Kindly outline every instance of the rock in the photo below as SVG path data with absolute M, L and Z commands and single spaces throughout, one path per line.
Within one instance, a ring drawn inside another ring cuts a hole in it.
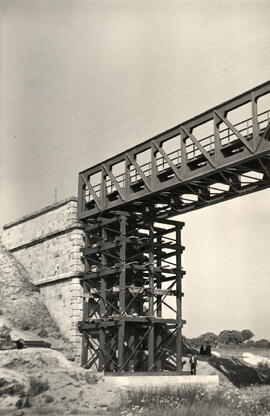
M 69 361 L 59 352 L 51 349 L 43 348 L 25 348 L 27 349 L 4 351 L 2 351 L 0 355 L 0 366 L 4 367 L 4 368 L 16 370 L 17 369 L 21 371 L 24 370 L 42 369 L 49 368 L 73 368 L 73 364 Z
M 0 396 L 4 396 L 5 394 L 12 395 L 19 395 L 25 392 L 25 385 L 19 382 L 14 378 L 12 377 L 5 376 L 0 378 Z
M 89 371 L 84 374 L 85 381 L 89 384 L 96 384 L 103 378 L 103 374 L 99 373 L 94 373 Z
M 29 399 L 29 393 L 27 392 L 23 394 L 22 394 L 16 404 L 16 407 L 19 409 L 26 408 L 31 406 Z
M 23 375 L 19 375 L 9 370 L 1 369 L 0 386 L 1 407 L 3 408 L 7 407 L 8 408 L 14 408 L 18 407 L 17 404 L 22 398 L 26 396 L 28 390 L 28 386 L 27 379 Z
M 11 349 L 15 348 L 15 345 L 12 340 L 10 335 L 11 329 L 4 325 L 3 324 L 0 328 L 0 350 Z
M 74 354 L 70 353 L 67 353 L 66 356 L 67 360 L 74 362 L 75 360 L 75 358 Z
M 4 339 L 10 336 L 11 329 L 4 325 L 3 324 L 0 328 L 0 338 L 3 338 Z

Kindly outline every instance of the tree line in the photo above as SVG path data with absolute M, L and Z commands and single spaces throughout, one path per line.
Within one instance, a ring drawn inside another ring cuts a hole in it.
M 256 341 L 252 340 L 254 336 L 253 332 L 249 329 L 245 329 L 241 331 L 233 330 L 225 330 L 221 331 L 218 336 L 212 332 L 208 332 L 201 335 L 195 338 L 186 339 L 190 342 L 198 346 L 205 345 L 209 345 L 212 347 L 225 345 L 242 346 L 258 348 L 270 348 L 270 341 L 266 339 L 261 339 Z

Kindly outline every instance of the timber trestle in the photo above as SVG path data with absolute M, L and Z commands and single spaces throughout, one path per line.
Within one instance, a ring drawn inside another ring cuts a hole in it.
M 85 273 L 82 279 L 84 290 L 83 321 L 79 322 L 79 328 L 83 335 L 82 366 L 100 371 L 143 371 L 182 370 L 182 327 L 185 322 L 182 318 L 182 278 L 185 274 L 181 265 L 181 255 L 184 249 L 181 243 L 181 229 L 185 223 L 169 220 L 155 221 L 152 215 L 145 217 L 115 210 L 90 222 L 85 225 L 86 241 L 84 252 Z

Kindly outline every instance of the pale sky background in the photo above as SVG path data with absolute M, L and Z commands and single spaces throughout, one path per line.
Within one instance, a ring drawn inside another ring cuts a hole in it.
M 0 0 L 1 16 L 0 48 L 1 162 L 1 225 L 53 203 L 55 187 L 58 200 L 77 194 L 77 173 L 214 106 L 268 80 L 270 72 L 270 2 L 266 0 L 211 0 L 128 0 L 124 1 L 112 0 Z M 184 318 L 188 321 L 183 334 L 195 336 L 207 331 L 219 332 L 224 329 L 251 329 L 258 338 L 270 338 L 269 311 L 270 284 L 269 241 L 270 228 L 269 215 L 270 189 L 178 217 L 186 222 L 183 243 L 186 247 L 183 261 L 187 274 L 184 280 Z

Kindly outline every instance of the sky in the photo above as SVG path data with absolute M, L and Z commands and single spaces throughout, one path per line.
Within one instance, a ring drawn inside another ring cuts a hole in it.
M 97 0 L 0 0 L 1 21 L 0 40 L 0 199 L 1 203 L 0 226 L 54 202 L 77 194 L 78 172 L 117 154 L 230 98 L 269 80 L 270 66 L 270 4 L 268 0 L 187 0 Z M 270 268 L 268 257 L 269 215 L 270 189 L 186 214 L 178 218 L 186 223 L 182 242 L 186 247 L 183 263 L 188 275 L 184 278 L 184 300 L 183 317 L 188 321 L 183 334 L 192 337 L 208 331 L 219 332 L 224 329 L 251 329 L 257 338 L 270 338 L 269 314 Z

